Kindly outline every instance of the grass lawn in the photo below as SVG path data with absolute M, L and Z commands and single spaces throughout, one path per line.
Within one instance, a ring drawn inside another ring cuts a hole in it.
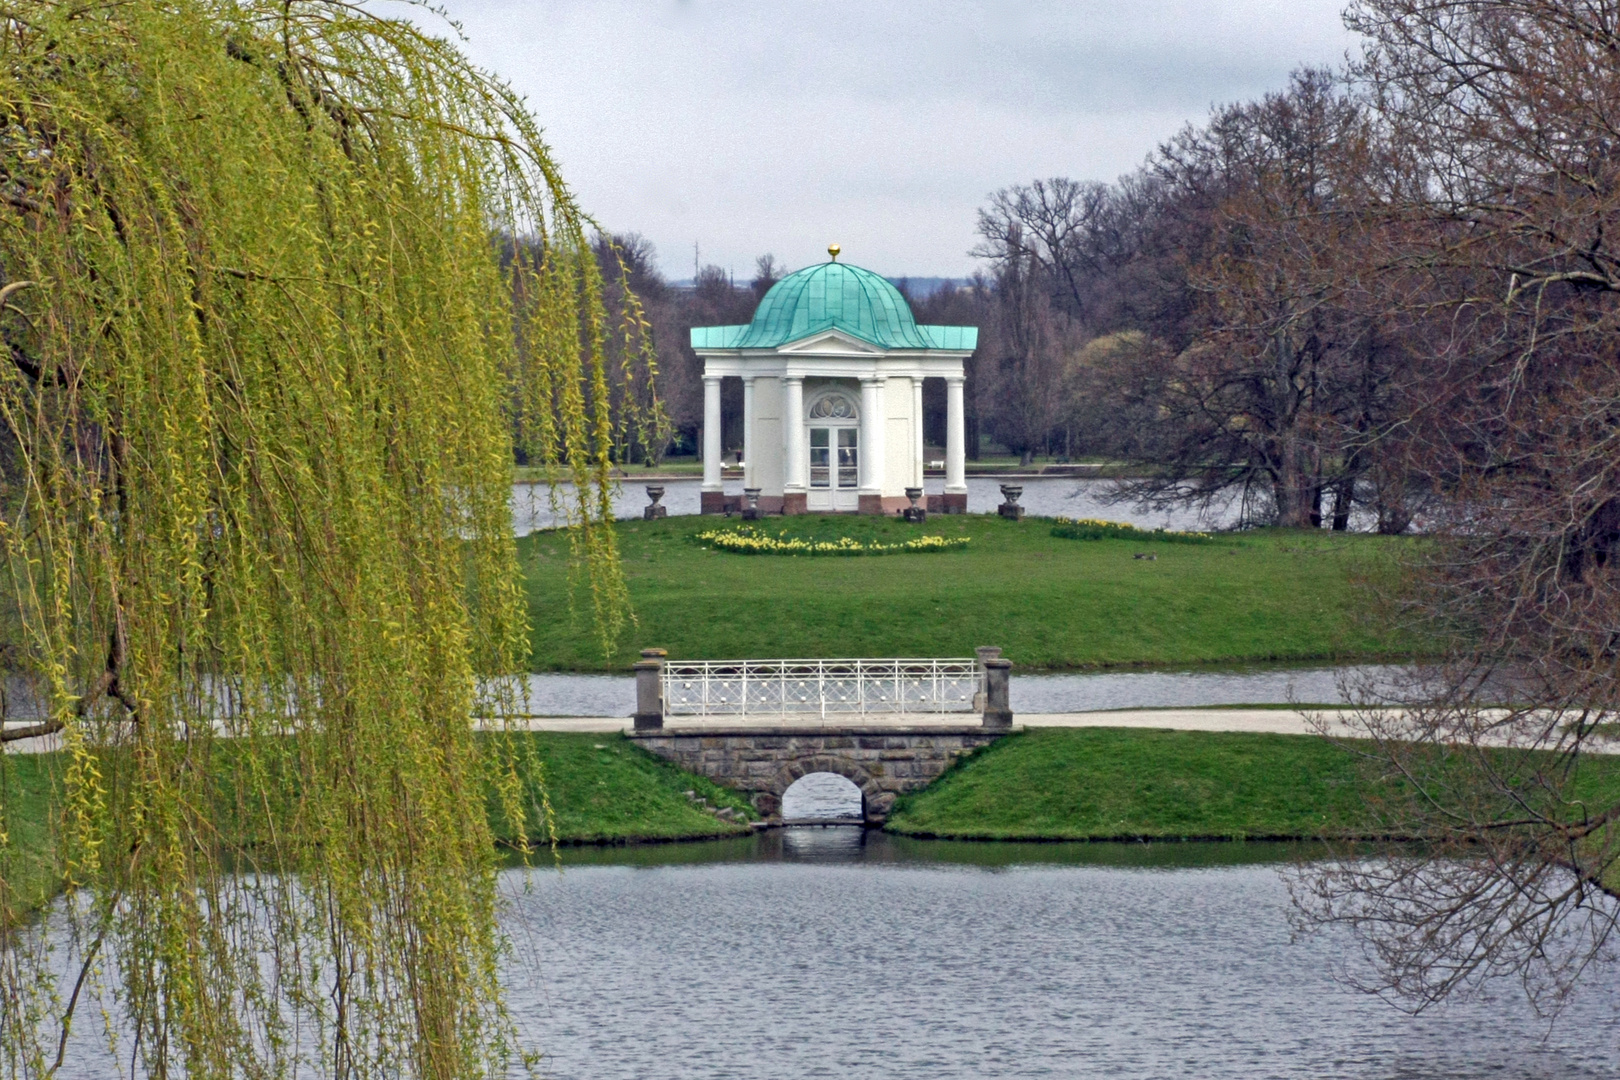
M 1373 837 L 1384 831 L 1363 800 L 1369 792 L 1394 796 L 1395 789 L 1363 774 L 1364 762 L 1345 749 L 1315 736 L 1089 728 L 1085 729 L 1038 729 L 1003 739 L 956 766 L 927 789 L 900 798 L 891 814 L 887 828 L 904 834 L 979 839 L 1229 839 Z M 1620 801 L 1620 757 L 1586 756 L 1575 790 L 1601 806 Z
M 1070 541 L 1051 536 L 1049 518 L 1011 522 L 989 515 L 936 516 L 920 527 L 889 518 L 820 515 L 767 519 L 764 528 L 803 538 L 893 541 L 926 534 L 971 538 L 963 551 L 872 557 L 800 557 L 745 555 L 708 550 L 693 541 L 699 531 L 740 526 L 735 519 L 690 516 L 617 525 L 624 565 L 637 622 L 614 655 L 604 658 L 591 630 L 588 597 L 578 598 L 570 615 L 567 536 L 554 531 L 518 540 L 533 615 L 532 663 L 535 670 L 623 670 L 643 647 L 664 647 L 676 658 L 699 659 L 876 656 L 966 656 L 978 645 L 1000 645 L 1021 670 L 1242 661 L 1356 659 L 1409 655 L 1413 642 L 1363 616 L 1369 581 L 1388 576 L 1408 539 L 1267 529 L 1223 536 L 1204 546 L 1133 540 Z
M 5 906 L 13 911 L 23 913 L 36 910 L 60 888 L 51 807 L 55 801 L 62 755 L 28 755 L 12 754 L 0 757 L 0 782 L 3 786 L 4 830 L 6 837 L 3 860 L 0 864 L 0 878 L 6 891 Z
M 531 733 L 520 737 L 531 741 L 535 757 L 541 764 L 559 838 L 563 843 L 594 843 L 639 840 L 661 840 L 730 835 L 746 832 L 746 827 L 720 820 L 683 794 L 690 789 L 714 808 L 730 807 L 745 819 L 758 819 L 758 815 L 741 795 L 681 769 L 644 750 L 619 734 Z

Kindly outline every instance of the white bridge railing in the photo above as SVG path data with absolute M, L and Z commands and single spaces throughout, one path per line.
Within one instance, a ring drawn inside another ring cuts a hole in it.
M 975 658 L 958 659 L 892 659 L 664 661 L 660 675 L 663 711 L 666 716 L 824 716 L 968 713 L 982 707 L 986 671 Z

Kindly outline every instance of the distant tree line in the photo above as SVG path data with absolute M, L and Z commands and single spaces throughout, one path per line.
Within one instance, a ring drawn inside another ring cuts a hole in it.
M 1379 531 L 1403 532 L 1413 520 L 1418 496 L 1401 456 L 1420 398 L 1422 324 L 1409 316 L 1410 275 L 1394 272 L 1389 231 L 1411 175 L 1392 168 L 1392 133 L 1361 85 L 1323 69 L 1304 69 L 1263 100 L 1220 107 L 1203 126 L 1189 127 L 1162 145 L 1139 170 L 1111 185 L 1054 178 L 1004 189 L 979 213 L 980 254 L 992 267 L 993 328 L 980 359 L 1000 382 L 995 423 L 999 441 L 1025 452 L 1055 447 L 1153 465 L 1152 476 L 1129 485 L 1131 496 L 1162 503 L 1204 500 L 1237 489 L 1249 521 L 1348 529 L 1353 507 L 1364 506 Z
M 1419 241 L 1421 231 L 1399 207 L 1417 182 L 1365 81 L 1310 68 L 1261 101 L 1226 106 L 1163 144 L 1140 169 L 1112 184 L 1053 178 L 996 191 L 979 213 L 977 254 L 986 266 L 966 284 L 918 294 L 901 284 L 919 322 L 980 326 L 980 347 L 967 364 L 968 456 L 987 441 L 1021 457 L 1095 455 L 1154 467 L 1128 494 L 1163 504 L 1241 492 L 1249 522 L 1347 529 L 1357 506 L 1379 532 L 1408 529 L 1426 496 L 1409 454 L 1425 394 L 1425 335 L 1445 321 L 1437 308 L 1420 318 L 1416 270 L 1396 274 L 1394 243 Z M 599 241 L 605 277 L 614 280 L 622 263 L 656 342 L 668 443 L 630 454 L 629 460 L 697 449 L 702 421 L 701 365 L 687 344 L 691 326 L 746 322 L 782 269 L 764 255 L 745 284 L 717 265 L 700 268 L 690 288 L 674 288 L 658 273 L 655 253 L 645 238 L 628 233 Z M 944 389 L 925 393 L 925 437 L 931 446 L 944 443 Z M 741 388 L 724 386 L 725 447 L 741 446 Z

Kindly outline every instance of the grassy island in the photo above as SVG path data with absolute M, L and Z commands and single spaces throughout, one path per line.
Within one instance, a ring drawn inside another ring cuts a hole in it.
M 1342 746 L 1316 736 L 1102 728 L 1046 728 L 1007 737 L 957 765 L 928 788 L 898 800 L 887 828 L 911 836 L 993 840 L 1268 839 L 1367 838 L 1383 836 L 1388 830 L 1371 807 L 1380 800 L 1399 799 L 1400 791 L 1386 778 L 1366 773 L 1364 760 Z M 1576 787 L 1596 801 L 1620 799 L 1620 756 L 1586 756 Z
M 533 611 L 532 662 L 535 670 L 624 670 L 641 646 L 661 646 L 678 658 L 970 655 L 976 644 L 999 644 L 1022 669 L 1049 669 L 1281 660 L 1353 660 L 1410 655 L 1415 643 L 1365 616 L 1369 586 L 1389 577 L 1409 539 L 1281 530 L 1218 534 L 1207 544 L 1166 543 L 1143 539 L 1070 539 L 1054 535 L 1050 518 L 1011 522 L 989 515 L 937 516 L 919 527 L 890 518 L 809 515 L 761 522 L 762 530 L 810 542 L 892 544 L 927 535 L 968 542 L 954 549 L 863 558 L 735 553 L 700 542 L 696 535 L 717 528 L 742 528 L 735 519 L 690 516 L 616 526 L 637 624 L 614 655 L 604 658 L 591 628 L 589 600 L 581 599 L 572 618 L 563 613 L 570 580 L 567 536 L 553 530 L 518 541 Z

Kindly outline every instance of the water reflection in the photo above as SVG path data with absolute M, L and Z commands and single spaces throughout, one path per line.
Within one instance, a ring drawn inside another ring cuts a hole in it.
M 1242 841 L 1220 842 L 1001 842 L 913 839 L 858 825 L 814 825 L 771 829 L 731 839 L 671 844 L 563 847 L 557 852 L 562 868 L 615 866 L 640 868 L 780 862 L 791 857 L 790 845 L 800 841 L 825 855 L 838 852 L 838 861 L 850 864 L 926 867 L 950 866 L 995 869 L 1043 866 L 1186 869 L 1232 866 L 1276 866 L 1324 857 L 1328 849 L 1315 842 Z
M 863 861 L 868 831 L 862 825 L 795 825 L 781 829 L 774 838 L 780 845 L 780 857 L 787 861 L 846 863 Z

